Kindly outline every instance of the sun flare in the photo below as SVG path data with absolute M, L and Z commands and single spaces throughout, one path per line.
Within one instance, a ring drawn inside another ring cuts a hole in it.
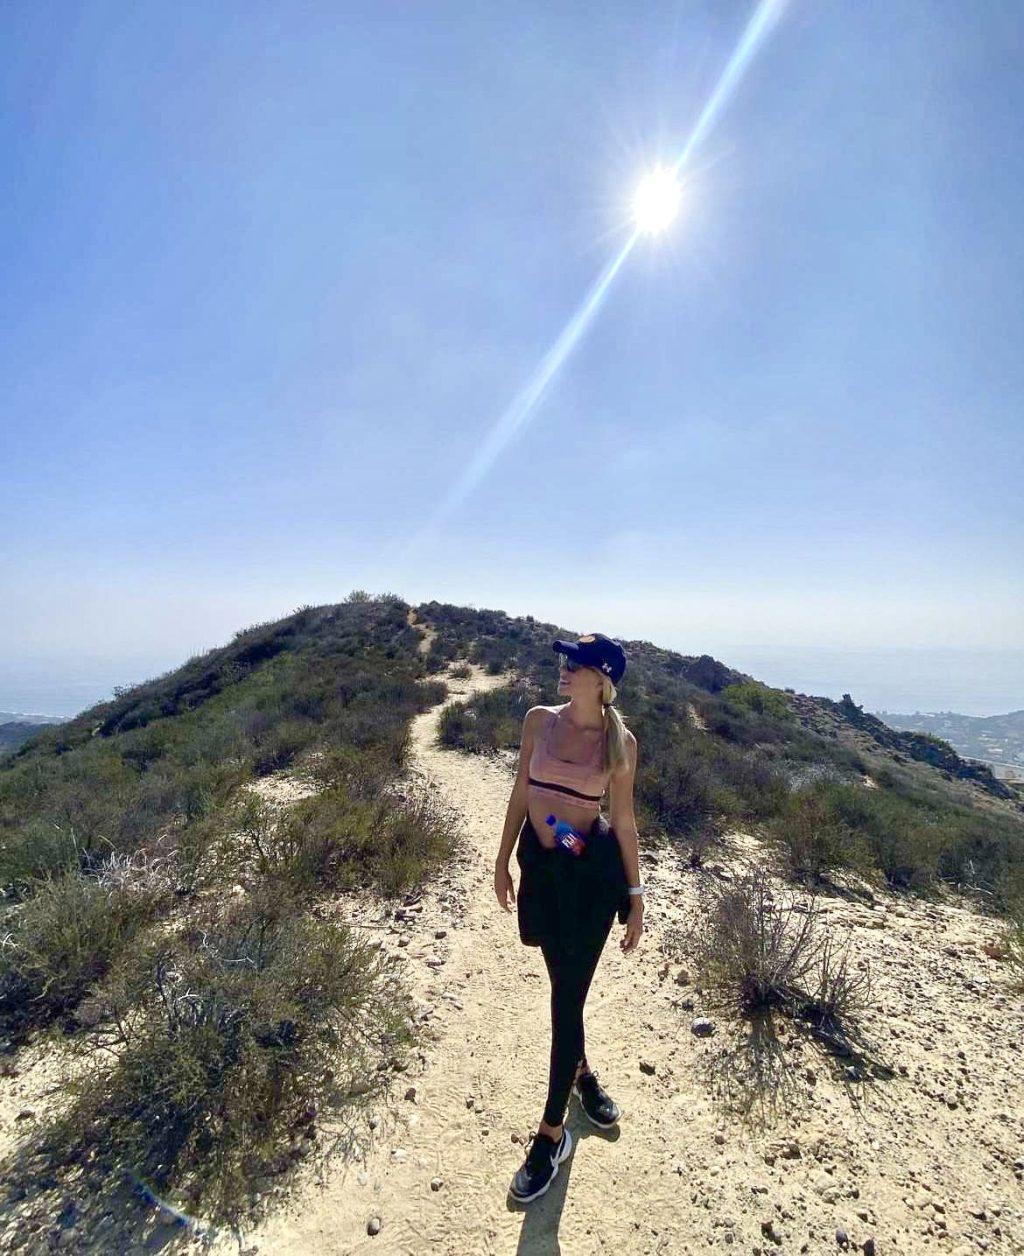
M 647 175 L 636 190 L 633 201 L 633 213 L 636 224 L 639 229 L 650 234 L 656 234 L 664 230 L 672 221 L 678 212 L 681 198 L 681 189 L 673 170 L 669 168 L 659 168 Z

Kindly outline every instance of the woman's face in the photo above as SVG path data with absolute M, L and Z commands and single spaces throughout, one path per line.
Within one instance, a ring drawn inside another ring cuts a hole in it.
M 559 653 L 559 671 L 558 692 L 573 695 L 580 695 L 590 692 L 600 695 L 603 688 L 603 674 L 591 667 L 579 667 L 574 671 L 570 671 L 566 665 L 566 656 Z

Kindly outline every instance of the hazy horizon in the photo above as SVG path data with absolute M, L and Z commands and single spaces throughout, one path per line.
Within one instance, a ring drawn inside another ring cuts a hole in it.
M 847 691 L 865 710 L 899 713 L 953 711 L 966 715 L 998 715 L 1024 708 L 1024 649 L 893 648 L 855 649 L 832 646 L 777 647 L 738 642 L 722 649 L 706 638 L 694 640 L 679 639 L 673 631 L 649 632 L 639 625 L 625 626 L 585 622 L 570 630 L 582 632 L 597 628 L 626 640 L 642 640 L 684 654 L 707 654 L 772 686 L 838 699 Z M 137 684 L 180 666 L 191 656 L 227 643 L 236 632 L 261 618 L 276 619 L 289 612 L 283 612 L 241 619 L 223 631 L 206 637 L 180 628 L 182 647 L 179 651 L 127 651 L 118 659 L 85 655 L 76 659 L 30 654 L 16 661 L 0 659 L 0 711 L 67 717 L 111 696 L 114 686 Z M 548 614 L 509 610 L 511 616 L 533 613 L 537 619 L 549 619 Z

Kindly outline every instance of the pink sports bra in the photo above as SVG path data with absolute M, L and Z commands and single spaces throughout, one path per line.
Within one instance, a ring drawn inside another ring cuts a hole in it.
M 530 761 L 528 783 L 532 793 L 571 802 L 575 805 L 598 812 L 611 772 L 603 766 L 604 737 L 596 739 L 596 752 L 583 764 L 555 757 L 550 746 L 550 737 L 558 715 L 553 713 L 542 738 L 536 740 Z

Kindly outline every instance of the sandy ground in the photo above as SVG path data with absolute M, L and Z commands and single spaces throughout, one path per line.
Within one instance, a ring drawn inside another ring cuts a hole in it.
M 671 852 L 641 849 L 642 877 L 650 888 L 644 937 L 634 953 L 621 953 L 622 925 L 614 924 L 585 1009 L 588 1058 L 624 1113 L 616 1130 L 591 1127 L 573 1096 L 566 1118 L 577 1145 L 546 1194 L 526 1206 L 509 1198 L 508 1187 L 544 1108 L 550 1039 L 549 986 L 539 950 L 520 945 L 514 914 L 503 913 L 492 890 L 493 864 L 516 767 L 515 756 L 471 757 L 434 746 L 439 707 L 415 719 L 415 767 L 462 815 L 466 847 L 451 869 L 397 922 L 388 941 L 407 958 L 408 978 L 438 1037 L 397 1083 L 364 1140 L 362 1158 L 292 1191 L 280 1213 L 246 1237 L 246 1244 L 280 1256 L 302 1253 L 686 1253 L 713 1250 L 819 1252 L 844 1250 L 836 1232 L 845 1231 L 849 1250 L 885 1252 L 1024 1252 L 1024 1000 L 1013 992 L 1005 968 L 982 948 L 996 933 L 991 922 L 959 906 L 933 907 L 874 892 L 871 903 L 839 896 L 825 901 L 823 917 L 872 970 L 875 1011 L 864 1023 L 878 1068 L 851 1080 L 846 1062 L 792 1032 L 780 1036 L 780 1083 L 753 1116 L 734 1093 L 744 1057 L 721 1054 L 735 1043 L 734 1029 L 712 1013 L 715 1031 L 698 1037 L 690 1026 L 705 1010 L 677 941 L 697 906 L 697 880 L 716 873 L 692 871 Z M 757 845 L 737 835 L 710 863 L 725 869 Z M 505 683 L 476 669 L 470 681 L 450 681 L 454 695 Z
M 617 1129 L 590 1127 L 574 1096 L 565 1118 L 577 1144 L 545 1196 L 524 1206 L 507 1193 L 544 1106 L 550 1041 L 549 988 L 540 950 L 520 945 L 515 915 L 501 910 L 492 889 L 493 864 L 516 767 L 515 755 L 470 756 L 435 746 L 439 707 L 415 718 L 413 772 L 461 817 L 462 849 L 416 904 L 399 908 L 363 899 L 339 905 L 350 922 L 364 925 L 401 959 L 430 1036 L 396 1080 L 389 1100 L 370 1113 L 357 1153 L 322 1170 L 304 1167 L 268 1220 L 244 1235 L 244 1250 L 283 1256 L 302 1253 L 682 1253 L 730 1250 L 745 1252 L 1024 1252 L 1024 1003 L 1003 965 L 983 948 L 998 932 L 993 923 L 956 904 L 935 907 L 880 893 L 819 899 L 823 917 L 873 974 L 873 1012 L 863 1025 L 874 1051 L 856 1072 L 805 1036 L 782 1030 L 777 1044 L 775 1080 L 764 1102 L 742 1116 L 737 1093 L 746 1065 L 737 1028 L 705 1005 L 679 941 L 698 909 L 700 879 L 724 875 L 757 844 L 740 834 L 706 856 L 709 868 L 695 872 L 669 848 L 654 852 L 641 833 L 641 872 L 648 889 L 645 937 L 630 955 L 619 950 L 624 928 L 615 922 L 592 985 L 586 1011 L 587 1057 L 623 1111 Z M 9 1149 L 19 1138 L 19 1111 L 39 1108 L 47 1063 L 23 1056 L 17 1080 L 0 1079 L 0 1138 Z M 307 792 L 303 783 L 271 778 L 260 791 L 282 806 Z M 453 697 L 506 683 L 474 667 L 469 681 L 449 681 Z M 715 1030 L 705 1038 L 691 1026 L 708 1014 Z M 137 1251 L 179 1242 L 170 1235 Z M 214 1250 L 239 1251 L 226 1237 Z

